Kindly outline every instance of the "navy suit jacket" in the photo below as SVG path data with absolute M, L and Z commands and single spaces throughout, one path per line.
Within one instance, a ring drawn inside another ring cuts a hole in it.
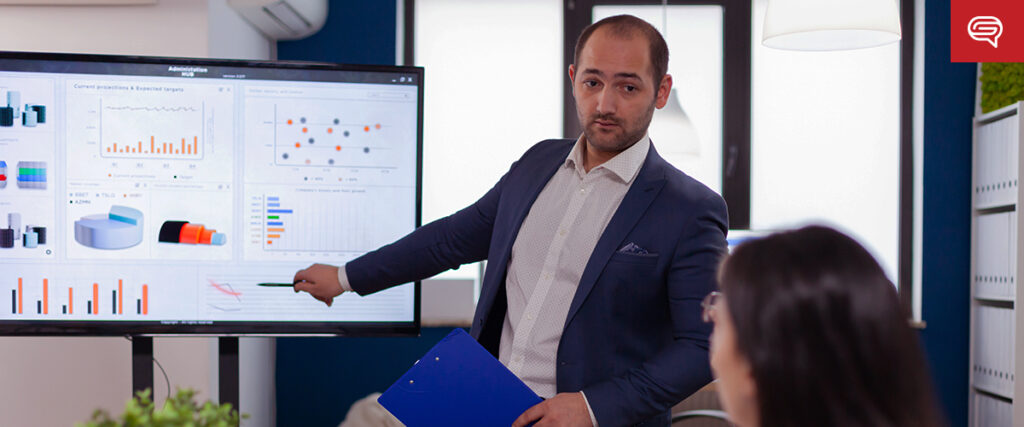
M 702 322 L 700 302 L 715 287 L 717 263 L 726 250 L 727 208 L 721 196 L 668 164 L 652 146 L 636 178 L 597 243 L 583 273 L 568 313 L 557 354 L 556 385 L 559 392 L 584 391 L 599 424 L 605 427 L 634 424 L 669 425 L 669 408 L 711 381 L 708 354 L 709 325 Z M 470 333 L 496 357 L 507 306 L 505 287 L 509 256 L 520 227 L 536 198 L 570 152 L 575 140 L 550 140 L 537 143 L 522 156 L 490 191 L 471 206 L 422 227 L 399 240 L 347 263 L 346 270 L 352 288 L 362 296 L 402 283 L 419 280 L 466 263 L 489 260 Z M 646 255 L 618 251 L 629 242 L 647 250 Z

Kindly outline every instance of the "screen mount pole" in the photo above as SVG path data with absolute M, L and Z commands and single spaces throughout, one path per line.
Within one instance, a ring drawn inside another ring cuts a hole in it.
M 145 336 L 131 336 L 132 348 L 132 396 L 139 392 L 153 388 L 154 378 L 153 363 L 153 338 Z

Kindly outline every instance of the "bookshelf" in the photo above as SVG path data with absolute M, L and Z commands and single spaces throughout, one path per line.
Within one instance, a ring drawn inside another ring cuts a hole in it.
M 1024 425 L 1024 404 L 1017 401 L 1014 396 L 1024 396 L 1024 383 L 1015 382 L 1018 348 L 1024 341 L 1024 317 L 1017 312 L 1023 298 L 1016 283 L 1024 263 L 1017 262 L 1024 239 L 1019 236 L 1023 228 L 1017 208 L 1021 195 L 1020 159 L 1024 113 L 1024 101 L 997 110 L 976 116 L 973 125 L 971 276 L 969 407 L 970 425 L 975 427 Z

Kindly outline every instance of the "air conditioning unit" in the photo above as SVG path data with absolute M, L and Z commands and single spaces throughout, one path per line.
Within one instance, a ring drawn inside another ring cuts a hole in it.
M 247 21 L 262 33 L 272 40 L 292 40 L 304 38 L 320 30 L 324 24 L 328 13 L 328 0 L 228 0 L 228 5 L 234 9 Z

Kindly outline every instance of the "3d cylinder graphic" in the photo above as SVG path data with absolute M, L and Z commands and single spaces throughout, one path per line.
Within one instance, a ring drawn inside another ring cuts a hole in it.
M 35 127 L 37 124 L 37 111 L 33 110 L 27 108 L 26 110 L 22 112 L 22 125 L 26 127 Z
M 190 223 L 186 221 L 165 221 L 161 227 L 158 238 L 159 242 L 172 243 L 218 245 L 224 245 L 226 242 L 226 237 L 223 233 L 219 233 L 212 229 L 207 229 L 204 225 Z
M 21 101 L 20 92 L 16 91 L 7 91 L 7 106 L 13 108 L 13 117 L 17 118 L 21 118 L 21 113 L 20 109 Z
M 38 234 L 33 231 L 30 231 L 23 234 L 23 247 L 28 248 L 36 248 L 38 245 Z
M 134 246 L 140 243 L 143 236 L 143 214 L 138 210 L 129 207 L 114 205 L 107 214 L 90 215 L 75 221 L 75 240 L 85 246 L 98 249 L 122 249 Z
M 12 127 L 14 124 L 14 107 L 0 107 L 0 127 Z
M 18 188 L 29 189 L 46 189 L 47 177 L 46 162 L 26 161 L 19 161 L 17 165 L 18 172 L 17 181 Z
M 46 124 L 46 107 L 42 105 L 32 105 L 27 107 L 36 112 L 36 120 L 38 124 Z
M 15 243 L 14 230 L 10 228 L 0 229 L 0 248 L 13 248 Z
M 32 231 L 36 233 L 38 237 L 38 245 L 42 245 L 46 244 L 46 227 L 38 226 L 26 226 L 26 232 Z
M 8 213 L 8 226 L 12 231 L 12 239 L 15 241 L 22 239 L 21 230 L 21 213 Z

